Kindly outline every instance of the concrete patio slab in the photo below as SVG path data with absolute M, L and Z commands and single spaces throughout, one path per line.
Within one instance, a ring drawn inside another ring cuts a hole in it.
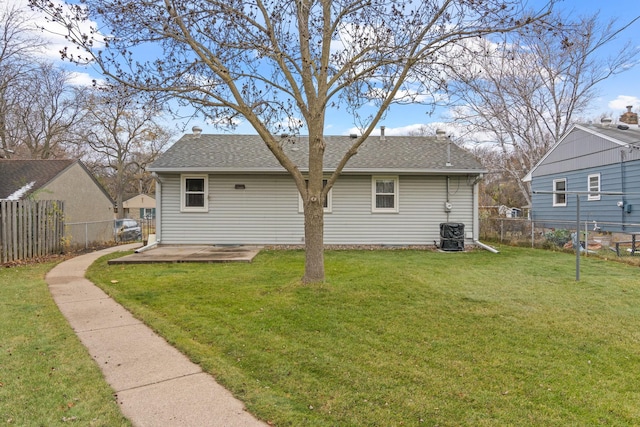
M 191 262 L 210 263 L 235 262 L 251 262 L 262 248 L 258 246 L 241 246 L 189 245 L 159 245 L 153 248 L 115 259 L 109 260 L 108 264 L 135 264 L 158 263 L 187 263 Z

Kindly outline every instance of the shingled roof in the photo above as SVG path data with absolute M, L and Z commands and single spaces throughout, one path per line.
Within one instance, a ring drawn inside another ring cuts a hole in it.
M 84 165 L 81 161 L 72 159 L 23 160 L 3 159 L 0 162 L 0 200 L 22 200 L 45 186 L 73 165 L 77 163 L 83 168 L 96 185 L 105 195 L 110 200 L 112 200 L 107 192 Z
M 485 170 L 472 154 L 445 139 L 432 137 L 387 136 L 383 139 L 376 136 L 368 139 L 346 166 L 344 173 L 481 173 Z M 261 138 L 257 135 L 204 134 L 199 136 L 186 134 L 153 163 L 148 170 L 158 172 L 284 172 L 284 168 L 280 165 Z M 332 171 L 355 140 L 347 136 L 326 136 L 325 170 Z M 289 156 L 303 172 L 308 170 L 308 137 L 282 137 L 282 145 Z
M 16 200 L 24 198 L 41 188 L 57 176 L 77 160 L 0 160 L 0 199 L 9 199 Z

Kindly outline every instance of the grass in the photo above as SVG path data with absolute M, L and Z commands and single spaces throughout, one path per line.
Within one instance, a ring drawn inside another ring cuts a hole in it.
M 634 425 L 640 422 L 640 298 L 637 268 L 593 258 L 582 259 L 580 283 L 575 281 L 575 259 L 570 253 L 503 247 L 498 255 L 482 251 L 451 253 L 408 251 L 338 251 L 326 253 L 327 284 L 303 287 L 300 283 L 305 255 L 298 251 L 264 251 L 250 264 L 204 264 L 106 265 L 106 257 L 90 268 L 90 277 L 243 400 L 252 413 L 276 425 L 308 426 L 471 425 L 477 426 L 542 425 Z
M 0 269 L 0 424 L 27 426 L 49 426 L 69 424 L 87 426 L 126 426 L 130 425 L 120 412 L 110 389 L 103 379 L 99 370 L 55 305 L 43 279 L 46 272 L 53 267 L 52 263 Z

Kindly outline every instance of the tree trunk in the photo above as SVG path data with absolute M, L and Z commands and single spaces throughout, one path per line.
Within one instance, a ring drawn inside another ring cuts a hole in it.
M 323 282 L 325 277 L 324 266 L 324 241 L 323 204 L 321 199 L 316 197 L 315 200 L 307 200 L 304 204 L 305 230 L 305 273 L 302 282 L 306 284 Z M 309 199 L 315 199 L 312 195 Z
M 325 278 L 324 265 L 324 236 L 323 181 L 323 159 L 325 143 L 322 133 L 323 122 L 319 115 L 317 120 L 310 121 L 309 130 L 309 170 L 306 193 L 303 199 L 305 223 L 305 273 L 303 279 L 304 284 L 323 282 Z

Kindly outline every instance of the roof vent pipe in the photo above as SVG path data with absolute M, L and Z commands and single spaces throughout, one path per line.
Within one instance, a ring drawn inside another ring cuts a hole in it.
M 446 131 L 442 129 L 437 129 L 436 132 L 436 139 L 441 140 L 445 139 L 446 137 Z
M 385 141 L 386 140 L 385 133 L 385 126 L 381 126 L 380 129 L 380 139 L 381 141 Z
M 601 125 L 606 128 L 609 127 L 612 121 L 612 119 L 608 117 L 603 117 L 601 120 Z
M 349 135 L 351 139 L 355 139 L 359 136 L 357 134 L 353 133 Z
M 202 128 L 201 128 L 198 126 L 193 126 L 192 129 L 193 134 L 195 138 L 199 138 L 202 132 Z

